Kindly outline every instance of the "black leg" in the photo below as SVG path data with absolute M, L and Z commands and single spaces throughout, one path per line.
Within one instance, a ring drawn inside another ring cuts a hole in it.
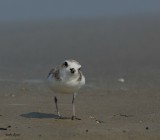
M 76 119 L 75 118 L 75 106 L 74 102 L 75 100 L 75 96 L 73 94 L 72 105 L 72 120 Z
M 58 103 L 57 105 L 58 100 L 56 96 L 55 97 L 54 99 L 56 107 L 57 114 L 60 118 L 60 114 L 58 108 Z
M 75 102 L 76 92 L 73 96 L 72 103 L 72 109 L 73 113 L 72 116 L 72 120 L 78 119 L 76 120 L 81 120 L 81 119 L 76 117 L 75 112 Z

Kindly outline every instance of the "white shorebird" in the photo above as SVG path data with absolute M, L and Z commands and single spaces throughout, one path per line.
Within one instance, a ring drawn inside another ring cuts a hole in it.
M 69 60 L 65 60 L 62 64 L 56 67 L 51 69 L 48 75 L 47 81 L 49 86 L 54 93 L 60 93 L 73 94 L 72 105 L 73 112 L 72 116 L 72 120 L 77 119 L 78 119 L 75 114 L 75 105 L 74 101 L 79 89 L 84 85 L 85 85 L 85 78 L 81 71 L 81 67 L 80 63 L 74 60 L 70 59 Z M 58 118 L 62 118 L 59 112 L 58 107 L 57 100 L 58 102 L 56 95 L 54 99 L 55 102 L 57 114 L 60 117 Z

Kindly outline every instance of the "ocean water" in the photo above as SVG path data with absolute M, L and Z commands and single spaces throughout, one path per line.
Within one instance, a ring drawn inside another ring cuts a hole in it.
M 98 19 L 61 20 L 45 21 L 35 21 L 16 23 L 1 24 L 0 29 L 0 73 L 1 81 L 9 80 L 34 83 L 38 83 L 45 80 L 50 69 L 55 66 L 61 63 L 66 59 L 70 58 L 75 59 L 81 63 L 83 72 L 86 77 L 87 87 L 91 87 L 103 89 L 108 89 L 113 88 L 118 89 L 122 87 L 126 84 L 131 88 L 139 87 L 144 88 L 148 87 L 153 88 L 158 87 L 160 80 L 160 68 L 159 61 L 160 41 L 159 37 L 160 35 L 160 18 L 156 17 L 146 17 L 130 17 Z M 123 79 L 122 81 L 118 79 Z

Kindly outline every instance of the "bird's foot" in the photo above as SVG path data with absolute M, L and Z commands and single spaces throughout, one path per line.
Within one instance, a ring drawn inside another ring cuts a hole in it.
M 58 116 L 57 120 L 58 119 L 71 119 L 68 117 Z
M 75 117 L 77 116 L 72 116 L 71 119 L 74 120 L 80 120 L 82 119 Z

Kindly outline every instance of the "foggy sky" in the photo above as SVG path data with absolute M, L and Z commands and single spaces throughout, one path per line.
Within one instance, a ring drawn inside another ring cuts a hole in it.
M 86 17 L 113 16 L 128 15 L 149 14 L 155 14 L 160 13 L 160 1 L 158 0 L 0 0 L 0 21 L 9 21 L 22 20 L 43 19 L 64 18 L 73 18 Z

